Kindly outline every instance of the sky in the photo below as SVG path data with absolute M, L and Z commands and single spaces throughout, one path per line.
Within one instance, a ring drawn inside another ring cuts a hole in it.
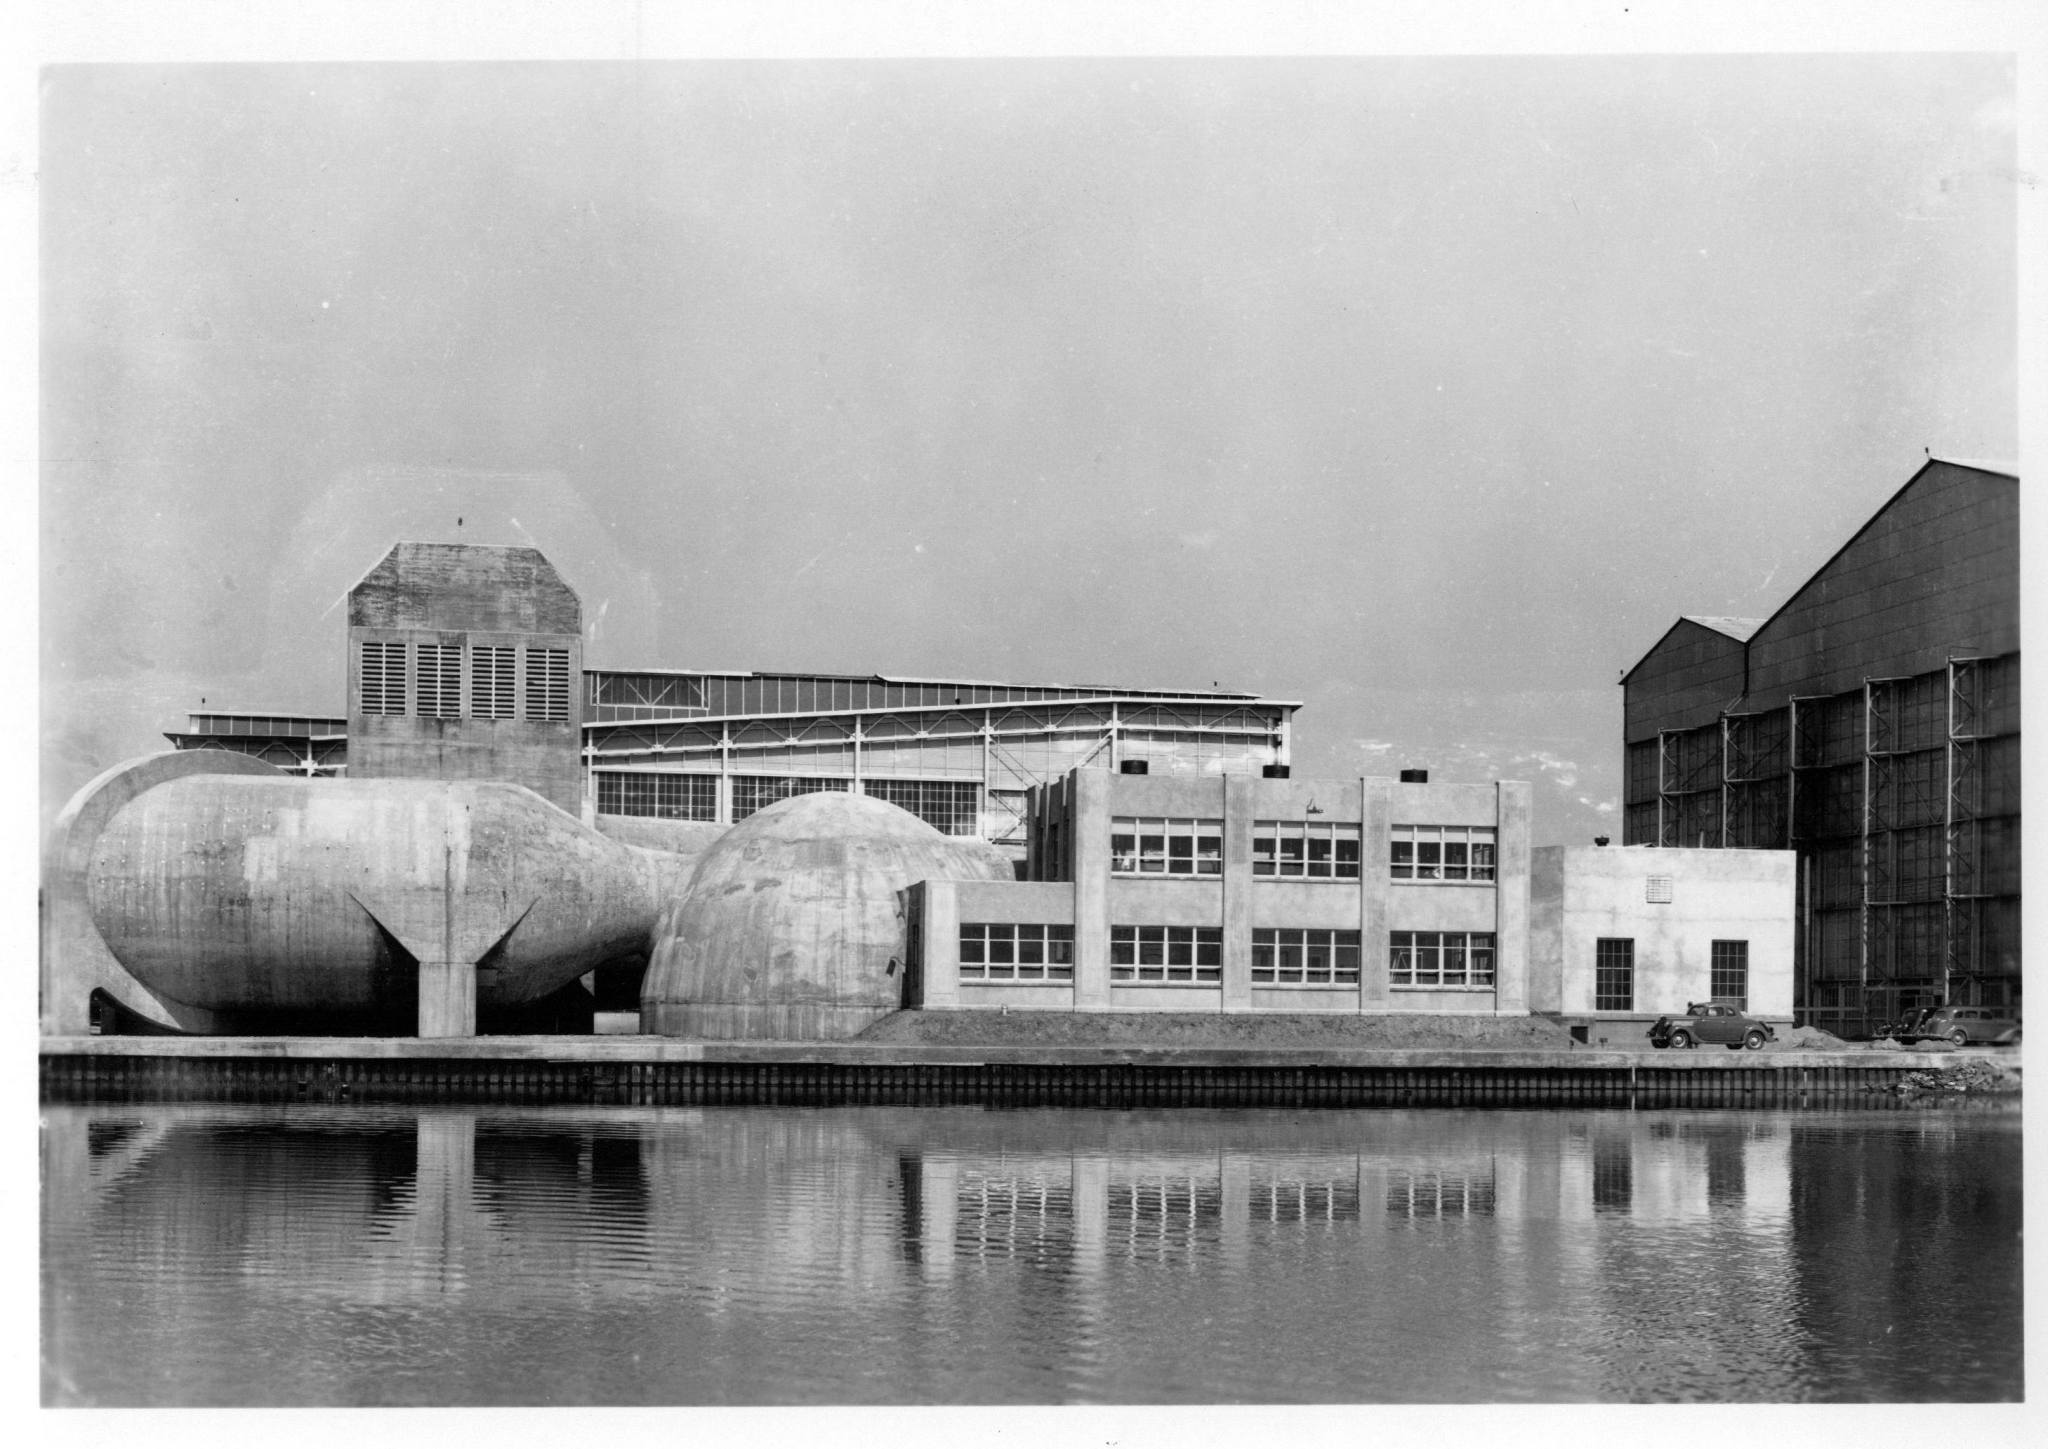
M 1296 701 L 1295 773 L 1531 780 L 1537 845 L 1620 833 L 1621 675 L 1680 614 L 1770 614 L 1925 460 L 2017 456 L 2016 97 L 2010 56 L 1917 54 L 744 61 L 476 64 L 52 65 L 39 107 L 41 820 L 98 771 L 157 748 L 191 709 L 342 712 L 344 593 L 399 538 L 535 544 L 583 596 L 593 667 L 778 669 L 1243 690 Z

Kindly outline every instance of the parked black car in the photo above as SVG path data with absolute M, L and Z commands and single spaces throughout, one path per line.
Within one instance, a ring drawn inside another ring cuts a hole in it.
M 1768 1023 L 1748 1015 L 1739 1003 L 1719 1001 L 1689 1004 L 1685 1015 L 1677 1017 L 1660 1017 L 1649 1030 L 1650 1042 L 1657 1048 L 1692 1048 L 1703 1042 L 1721 1042 L 1731 1049 L 1759 1050 L 1776 1035 Z
M 2021 1041 L 2021 1024 L 2018 1018 L 1993 1008 L 1960 1006 L 1950 1006 L 1928 1010 L 1900 1025 L 1892 1034 L 1902 1042 L 1922 1040 L 1946 1040 L 1958 1046 L 1974 1043 L 2017 1044 Z

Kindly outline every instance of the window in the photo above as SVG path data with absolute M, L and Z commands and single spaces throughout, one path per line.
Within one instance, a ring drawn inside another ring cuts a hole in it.
M 1395 931 L 1390 933 L 1389 984 L 1396 987 L 1427 988 L 1490 988 L 1494 985 L 1495 941 L 1494 933 L 1462 932 Z
M 1111 977 L 1112 983 L 1180 985 L 1221 984 L 1222 931 L 1220 927 L 1152 926 L 1113 926 L 1111 933 Z
M 922 819 L 945 835 L 970 836 L 979 834 L 980 784 L 976 781 L 928 780 L 872 778 L 864 782 L 865 794 L 898 806 Z
M 1357 985 L 1359 980 L 1360 932 L 1353 930 L 1253 929 L 1251 979 L 1254 985 L 1319 987 Z
M 566 722 L 569 718 L 568 650 L 564 648 L 526 647 L 525 652 L 526 676 L 525 695 L 526 717 L 530 720 Z
M 1670 875 L 1653 875 L 1645 878 L 1645 903 L 1662 904 L 1672 903 L 1673 898 L 1673 881 Z
M 1713 999 L 1730 1001 L 1743 1010 L 1747 1010 L 1747 940 L 1714 940 L 1711 945 L 1710 994 Z
M 704 821 L 715 821 L 717 811 L 717 781 L 715 776 L 668 773 L 602 771 L 596 772 L 598 814 Z
M 1324 880 L 1358 880 L 1362 829 L 1357 823 L 1310 821 L 1256 821 L 1253 828 L 1253 872 L 1255 877 Z
M 471 716 L 478 718 L 511 719 L 515 714 L 514 673 L 514 649 L 510 646 L 473 646 L 471 652 Z
M 1596 943 L 1595 1011 L 1630 1011 L 1634 1010 L 1633 991 L 1633 938 L 1599 938 Z
M 420 717 L 453 718 L 461 714 L 460 681 L 461 646 L 421 643 L 415 648 L 415 690 L 416 712 Z
M 403 715 L 406 711 L 406 646 L 403 642 L 393 643 L 365 641 L 362 646 L 360 685 L 362 710 L 365 715 Z
M 1112 822 L 1112 869 L 1115 873 L 1193 876 L 1222 874 L 1222 823 L 1216 820 L 1117 817 Z
M 808 793 L 845 792 L 851 783 L 845 778 L 736 775 L 732 777 L 732 819 L 735 824 L 764 808 L 781 800 Z
M 1073 930 L 1072 925 L 964 923 L 960 926 L 959 976 L 961 980 L 999 982 L 1070 982 L 1073 978 Z
M 1495 879 L 1496 830 L 1492 827 L 1397 825 L 1393 829 L 1390 852 L 1391 875 L 1394 880 L 1436 881 L 1490 881 Z

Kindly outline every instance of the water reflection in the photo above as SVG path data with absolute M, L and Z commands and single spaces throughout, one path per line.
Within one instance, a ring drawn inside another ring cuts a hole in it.
M 398 1111 L 154 1106 L 46 1108 L 42 1151 L 45 1398 L 54 1403 L 609 1403 L 1286 1400 L 1419 1401 L 2000 1398 L 2019 1394 L 2018 1117 L 1939 1114 L 1417 1111 L 1336 1112 L 697 1108 Z

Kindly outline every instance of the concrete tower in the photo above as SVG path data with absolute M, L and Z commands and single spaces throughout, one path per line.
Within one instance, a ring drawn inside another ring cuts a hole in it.
M 581 602 L 544 556 L 533 548 L 400 542 L 349 594 L 348 774 L 353 779 L 410 778 L 507 781 L 527 786 L 568 813 L 581 815 L 582 789 L 578 755 L 582 717 Z

